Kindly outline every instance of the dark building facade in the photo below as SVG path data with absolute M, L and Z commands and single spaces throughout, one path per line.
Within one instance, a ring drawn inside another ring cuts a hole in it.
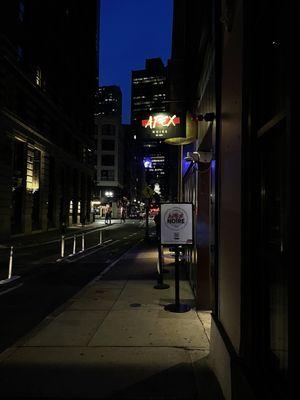
M 138 195 L 138 179 L 140 166 L 142 162 L 138 157 L 139 152 L 138 149 L 137 135 L 134 127 L 130 124 L 123 124 L 124 142 L 125 143 L 124 150 L 124 195 L 132 202 L 137 201 Z
M 118 213 L 117 207 L 119 200 L 123 196 L 124 178 L 124 134 L 122 124 L 122 94 L 120 88 L 116 86 L 104 86 L 98 88 L 96 95 L 96 106 L 95 121 L 97 129 L 97 175 L 96 179 L 94 200 L 98 200 L 102 215 L 106 203 L 112 203 L 113 211 L 113 216 L 116 217 Z
M 0 197 L 0 237 L 6 240 L 12 235 L 29 233 L 57 228 L 63 223 L 68 225 L 89 219 L 93 171 L 90 158 L 93 148 L 94 122 L 94 94 L 97 81 L 97 54 L 99 1 L 79 2 L 53 0 L 47 1 L 13 0 L 8 2 L 2 2 L 0 6 Z
M 131 123 L 135 131 L 137 142 L 138 153 L 133 155 L 140 163 L 139 175 L 136 177 L 137 187 L 137 194 L 138 198 L 142 197 L 142 191 L 145 185 L 149 184 L 156 187 L 160 191 L 163 198 L 168 198 L 168 165 L 169 161 L 168 154 L 168 147 L 159 137 L 149 138 L 143 136 L 143 130 L 142 125 L 144 121 L 148 120 L 151 115 L 165 112 L 167 109 L 168 84 L 167 83 L 167 69 L 160 58 L 146 59 L 145 69 L 132 72 L 131 111 Z
M 145 69 L 132 72 L 132 83 L 131 106 L 131 122 L 134 123 L 146 118 L 149 116 L 149 111 L 154 112 L 161 112 L 166 110 L 166 106 L 163 102 L 167 96 L 167 83 L 166 68 L 160 58 L 155 58 L 153 59 L 147 59 L 146 62 Z
M 295 343 L 295 325 L 294 294 L 295 265 L 292 261 L 294 239 L 292 235 L 295 206 L 295 169 L 296 95 L 299 84 L 299 66 L 294 49 L 299 37 L 299 7 L 280 1 L 193 1 L 185 2 L 174 0 L 174 15 L 173 49 L 171 63 L 171 97 L 183 98 L 181 111 L 192 116 L 193 123 L 189 129 L 195 130 L 193 142 L 183 147 L 181 175 L 183 199 L 195 204 L 195 245 L 189 256 L 189 273 L 199 309 L 212 309 L 210 363 L 219 380 L 225 399 L 283 399 L 292 398 Z M 185 158 L 187 151 L 198 153 L 198 160 L 194 163 Z
M 121 119 L 122 111 L 122 94 L 120 88 L 117 86 L 102 86 L 97 89 L 95 97 L 95 117 L 100 118 L 106 116 L 117 116 Z

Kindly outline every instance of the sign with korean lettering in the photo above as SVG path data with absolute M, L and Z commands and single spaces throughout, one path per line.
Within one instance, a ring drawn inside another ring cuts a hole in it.
M 187 244 L 193 244 L 193 208 L 191 203 L 166 203 L 161 205 L 161 244 L 171 245 L 172 244 L 178 244 L 182 245 Z
M 142 120 L 141 123 L 142 137 L 148 138 L 162 140 L 169 138 L 177 137 L 181 137 L 185 136 L 185 122 L 182 117 L 176 114 L 169 114 L 164 112 L 162 113 L 150 114 L 147 118 Z

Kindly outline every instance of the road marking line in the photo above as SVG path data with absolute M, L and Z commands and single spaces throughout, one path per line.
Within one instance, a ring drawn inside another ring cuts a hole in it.
M 92 249 L 97 248 L 97 249 L 101 249 L 101 247 L 105 248 L 109 246 L 102 247 L 104 246 L 102 245 L 109 243 L 113 241 L 113 239 L 108 239 L 105 241 L 101 243 L 103 244 L 97 244 L 88 248 L 84 251 L 81 250 L 74 254 L 70 254 L 66 256 L 63 258 L 59 258 L 55 261 L 57 262 L 61 262 L 64 261 L 71 262 L 70 259 L 71 258 L 75 257 L 79 254 L 82 253 L 82 255 L 87 256 L 85 255 L 94 254 L 92 253 L 85 254 L 85 252 L 87 252 Z M 119 239 L 114 242 L 115 243 L 120 240 Z M 82 258 L 81 256 L 80 258 L 76 258 L 76 260 Z
M 93 280 L 88 284 L 91 284 L 100 280 L 111 268 L 119 262 L 122 258 L 126 256 L 126 254 L 130 252 L 134 248 L 142 241 L 142 239 L 134 246 L 129 249 L 113 262 L 107 267 Z
M 113 239 L 110 239 L 111 243 L 110 243 L 106 246 L 105 247 L 97 245 L 97 248 L 94 249 L 94 251 L 83 254 L 79 257 L 72 259 L 73 260 L 68 259 L 69 263 L 72 263 L 79 260 L 83 258 L 91 255 L 103 249 L 105 249 L 111 245 L 116 243 L 120 241 L 120 239 L 118 239 L 114 241 L 111 240 Z
M 98 232 L 98 231 L 108 227 L 109 226 L 115 225 L 115 223 L 113 223 L 109 225 L 100 226 L 97 228 L 88 229 L 84 230 L 84 229 L 79 232 L 73 232 L 75 233 L 68 232 L 65 237 L 65 240 L 73 239 L 75 234 L 78 237 L 82 236 L 82 234 L 89 235 L 87 234 Z M 49 241 L 36 243 L 32 244 L 24 245 L 21 244 L 20 246 L 16 245 L 16 249 L 24 249 L 35 248 L 50 244 L 53 244 L 61 241 L 61 237 L 55 239 L 53 239 Z M 10 248 L 10 246 L 2 246 L 1 244 L 0 248 Z M 69 229 L 76 229 L 78 228 L 69 227 Z
M 0 292 L 0 296 L 12 291 L 22 286 L 23 284 L 24 283 L 20 283 L 20 284 L 16 286 L 11 288 L 4 291 L 2 291 Z

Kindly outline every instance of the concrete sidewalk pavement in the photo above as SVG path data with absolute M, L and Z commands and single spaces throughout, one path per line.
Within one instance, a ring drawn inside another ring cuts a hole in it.
M 49 316 L 31 333 L 0 355 L 0 388 L 2 396 L 8 398 L 33 398 L 116 399 L 120 398 L 135 399 L 207 399 L 212 400 L 223 399 L 218 384 L 208 365 L 210 314 L 198 312 L 193 309 L 186 313 L 171 313 L 164 310 L 164 305 L 174 302 L 174 290 L 173 267 L 169 266 L 170 272 L 165 280 L 170 285 L 169 289 L 155 291 L 157 250 L 149 245 L 139 244 L 84 288 L 59 309 Z M 180 290 L 182 301 L 193 305 L 193 295 L 187 281 L 182 280 Z

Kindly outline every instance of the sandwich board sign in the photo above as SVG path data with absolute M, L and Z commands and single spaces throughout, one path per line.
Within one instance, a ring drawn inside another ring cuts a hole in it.
M 161 205 L 161 244 L 170 245 L 176 244 L 179 245 L 193 244 L 193 210 L 192 203 L 165 203 Z

